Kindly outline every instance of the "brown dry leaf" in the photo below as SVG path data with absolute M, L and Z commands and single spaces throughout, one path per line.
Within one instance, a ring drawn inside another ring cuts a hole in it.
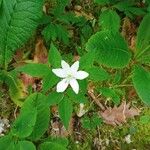
M 100 114 L 104 120 L 105 123 L 108 124 L 115 126 L 116 125 L 120 125 L 126 122 L 128 118 L 133 118 L 135 116 L 139 115 L 140 111 L 138 109 L 131 107 L 130 108 L 130 103 L 126 104 L 126 103 L 124 100 L 121 105 L 118 107 L 114 106 L 113 108 L 109 107 L 103 112 L 100 112 Z
M 45 47 L 42 39 L 38 39 L 38 41 L 35 47 L 35 52 L 33 61 L 36 63 L 47 63 L 48 57 L 48 53 L 46 47 Z
M 130 46 L 131 49 L 134 49 L 135 47 L 135 39 L 136 31 L 136 27 L 131 21 L 128 17 L 125 17 L 123 21 L 122 30 L 122 32 L 121 32 L 124 37 L 128 42 Z

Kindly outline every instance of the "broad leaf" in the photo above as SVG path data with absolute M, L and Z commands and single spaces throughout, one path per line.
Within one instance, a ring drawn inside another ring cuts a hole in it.
M 7 72 L 3 71 L 1 71 L 0 74 L 0 80 L 6 84 L 8 86 L 9 90 L 9 94 L 12 100 L 16 105 L 21 106 L 23 103 L 23 94 L 20 86 L 19 85 L 19 84 L 11 74 Z
M 108 31 L 101 31 L 92 36 L 89 40 L 86 45 L 86 49 L 89 51 L 95 50 L 96 52 L 96 61 L 109 67 L 116 68 L 122 68 L 129 64 L 130 56 L 131 55 L 128 49 L 127 43 L 125 41 L 122 36 L 118 33 L 116 33 L 114 34 Z
M 24 106 L 23 104 L 23 107 L 19 116 L 15 121 L 14 123 L 11 131 L 13 135 L 19 137 L 19 138 L 23 138 L 27 137 L 32 133 L 34 125 L 35 125 L 37 113 L 37 110 L 33 103 L 32 103 L 28 104 L 29 105 L 25 104 Z M 31 98 L 30 96 L 29 99 L 27 99 L 28 102 L 30 98 Z M 25 105 L 26 105 L 28 105 L 26 107 Z
M 119 31 L 120 25 L 120 18 L 119 16 L 115 11 L 111 10 L 105 10 L 105 11 L 101 13 L 99 20 L 99 24 L 102 30 L 109 30 L 113 32 L 115 32 Z
M 19 141 L 19 142 L 15 144 L 15 149 L 13 150 L 36 150 L 36 148 L 32 142 L 26 141 Z
M 92 80 L 93 81 L 100 81 L 107 80 L 109 78 L 109 74 L 102 68 L 98 67 L 93 67 L 88 70 L 90 80 L 91 78 Z
M 31 64 L 27 64 L 23 66 L 19 67 L 16 69 L 17 71 L 25 73 L 34 77 L 43 77 L 47 75 L 49 73 L 50 69 L 46 64 L 42 64 L 32 63 Z
M 143 57 L 147 57 L 147 53 L 150 53 L 150 29 L 148 25 L 150 24 L 150 14 L 147 14 L 143 19 L 138 30 L 136 44 L 137 53 L 136 51 L 136 57 L 141 57 L 142 55 L 143 59 L 141 59 L 141 61 L 145 58 Z
M 12 138 L 10 135 L 7 135 L 3 137 L 0 137 L 0 150 L 10 150 L 11 146 Z
M 92 67 L 92 66 L 94 62 L 95 56 L 95 52 L 96 51 L 92 50 L 83 55 L 80 59 L 80 68 L 83 69 L 87 69 L 88 72 L 88 68 Z
M 34 100 L 34 104 L 37 109 L 37 115 L 35 125 L 34 125 L 32 133 L 29 138 L 33 140 L 37 140 L 38 139 L 45 133 L 47 129 L 49 124 L 50 117 L 49 113 L 50 115 L 49 104 L 48 106 L 46 96 L 39 93 L 37 94 L 33 94 L 33 95 L 32 99 Z
M 60 102 L 58 106 L 59 106 L 59 114 L 62 121 L 66 129 L 68 128 L 72 114 L 73 108 L 72 103 L 67 97 L 63 97 L 65 98 Z
M 49 51 L 49 55 L 48 60 L 50 64 L 54 67 L 60 67 L 61 59 L 62 61 L 61 55 L 57 48 L 55 47 L 53 43 L 52 43 Z
M 59 103 L 63 98 L 64 95 L 62 93 L 52 92 L 48 95 L 47 100 L 47 102 L 49 106 L 59 104 Z
M 42 143 L 39 147 L 39 150 L 68 150 L 66 148 L 61 145 L 57 143 L 51 142 L 44 142 L 46 143 Z
M 45 92 L 46 92 L 56 84 L 59 80 L 59 79 L 50 69 L 47 75 L 43 77 L 43 87 L 42 91 Z
M 33 32 L 36 28 L 38 24 L 38 20 L 40 19 L 42 11 L 42 0 L 27 0 L 29 1 L 23 0 L 3 0 L 0 11 L 0 53 L 3 57 L 2 64 L 3 62 L 3 66 L 7 67 L 7 63 L 10 62 L 12 56 L 16 49 L 17 49 L 25 43 L 29 38 L 32 34 Z
M 136 66 L 134 70 L 133 79 L 133 83 L 135 88 L 137 92 L 137 93 L 141 99 L 145 104 L 150 105 L 150 72 L 146 71 L 143 67 L 137 66 Z

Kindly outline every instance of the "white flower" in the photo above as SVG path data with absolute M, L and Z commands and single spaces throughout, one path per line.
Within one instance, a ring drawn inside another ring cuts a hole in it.
M 1 135 L 4 130 L 4 124 L 0 119 L 0 133 Z
M 70 85 L 75 93 L 78 94 L 79 90 L 79 85 L 77 81 L 77 79 L 80 80 L 82 80 L 86 78 L 89 74 L 87 72 L 83 71 L 78 71 L 79 67 L 79 61 L 77 61 L 70 67 L 68 63 L 67 63 L 63 60 L 62 59 L 61 64 L 62 68 L 54 69 L 52 69 L 52 72 L 57 76 L 63 79 L 57 84 L 57 92 L 64 92 L 67 88 Z
M 80 117 L 81 117 L 89 110 L 85 109 L 85 105 L 82 103 L 80 103 L 79 111 L 77 112 L 77 116 Z
M 131 135 L 129 133 L 126 137 L 125 135 L 125 140 L 127 144 L 130 144 L 132 142 L 131 139 Z

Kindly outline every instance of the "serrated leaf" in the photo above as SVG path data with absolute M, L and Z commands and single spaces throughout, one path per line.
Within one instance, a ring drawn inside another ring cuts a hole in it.
M 95 52 L 96 51 L 92 50 L 83 55 L 80 59 L 80 68 L 83 69 L 87 69 L 88 71 L 88 68 L 92 67 L 92 66 L 94 62 L 95 56 Z
M 62 93 L 52 92 L 47 96 L 47 102 L 49 106 L 59 104 L 59 103 L 63 98 L 64 95 Z
M 49 106 L 47 105 L 46 96 L 39 93 L 36 95 L 35 93 L 34 98 L 36 102 L 37 114 L 36 120 L 32 133 L 29 138 L 33 140 L 36 140 L 40 138 L 46 131 L 48 127 L 50 118 L 49 111 Z
M 150 72 L 149 72 L 142 67 L 138 66 L 137 65 L 134 69 L 133 79 L 133 83 L 137 93 L 141 99 L 145 104 L 150 105 Z
M 19 138 L 23 138 L 27 137 L 32 133 L 34 125 L 35 125 L 37 113 L 37 110 L 32 103 L 28 104 L 28 105 L 25 103 L 22 108 L 21 112 L 19 116 L 15 121 L 13 124 L 12 130 L 11 131 L 13 135 L 19 137 Z M 26 100 L 29 101 L 31 97 L 30 97 Z
M 95 61 L 99 62 L 101 64 L 105 65 L 109 67 L 116 68 L 122 68 L 129 64 L 130 56 L 131 55 L 128 49 L 127 43 L 125 41 L 122 36 L 118 33 L 113 34 L 112 32 L 106 31 L 101 31 L 92 36 L 89 40 L 86 45 L 86 49 L 89 51 L 95 50 L 96 52 L 96 56 Z
M 150 14 L 147 14 L 143 19 L 138 30 L 137 34 L 136 47 L 137 51 L 136 53 L 136 57 L 141 59 L 142 62 L 142 58 L 139 57 L 145 57 L 148 55 L 146 54 L 150 52 L 150 28 L 148 26 L 150 23 Z
M 120 18 L 118 14 L 117 15 L 116 11 L 110 10 L 106 10 L 102 12 L 99 19 L 99 24 L 103 31 L 104 30 L 108 30 L 114 32 L 115 32 L 119 31 L 120 25 Z
M 36 108 L 37 112 L 36 119 L 36 121 L 33 127 L 32 132 L 28 138 L 33 139 L 31 140 L 36 140 L 38 139 L 44 134 L 48 127 L 49 123 L 50 116 L 49 115 L 49 107 L 47 103 L 46 96 L 40 93 L 35 93 L 31 95 L 30 95 L 28 99 L 26 100 L 24 105 L 23 106 L 22 111 L 25 112 L 26 112 L 26 109 L 29 108 L 31 109 Z M 29 115 L 28 117 L 30 117 Z
M 27 64 L 23 66 L 17 68 L 15 69 L 19 72 L 22 72 L 32 76 L 35 77 L 43 77 L 47 75 L 49 73 L 50 69 L 46 64 L 42 64 L 32 63 L 31 64 Z
M 62 61 L 61 55 L 57 48 L 55 47 L 53 43 L 52 42 L 49 52 L 48 60 L 50 64 L 54 67 L 60 67 L 61 59 Z
M 56 84 L 59 80 L 59 78 L 58 77 L 54 75 L 54 73 L 50 70 L 47 75 L 43 77 L 43 87 L 42 91 L 45 92 L 46 92 Z
M 68 128 L 72 114 L 73 110 L 72 102 L 66 97 L 64 97 L 64 99 L 59 103 L 58 108 L 60 109 L 58 109 L 60 117 L 66 129 L 68 129 Z
M 2 54 L 3 58 L 3 65 L 6 69 L 8 63 L 9 63 L 14 52 L 27 41 L 32 34 L 33 32 L 36 28 L 38 24 L 38 20 L 40 19 L 42 12 L 42 0 L 36 1 L 38 0 L 27 0 L 29 1 L 23 0 L 4 0 L 1 7 L 0 12 L 0 54 Z
M 88 68 L 89 78 L 93 80 L 91 81 L 100 81 L 107 80 L 109 78 L 109 74 L 102 68 L 98 67 L 93 67 L 89 69 Z

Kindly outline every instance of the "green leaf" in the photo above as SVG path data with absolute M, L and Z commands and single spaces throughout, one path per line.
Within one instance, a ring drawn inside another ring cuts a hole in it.
M 64 97 L 64 99 L 59 103 L 58 108 L 60 109 L 58 109 L 60 117 L 66 129 L 68 129 L 68 128 L 72 114 L 73 110 L 72 102 L 66 97 Z
M 34 125 L 32 133 L 29 138 L 32 140 L 38 140 L 46 131 L 49 125 L 50 116 L 49 113 L 50 113 L 49 106 L 47 103 L 47 98 L 46 96 L 41 94 L 42 93 L 37 93 L 39 94 L 33 94 L 32 101 L 34 101 L 34 104 L 37 110 L 37 115 L 35 125 Z
M 141 23 L 137 33 L 136 48 L 137 49 L 136 56 L 137 58 L 143 56 L 141 57 L 146 57 L 148 52 L 149 54 L 150 52 L 150 29 L 148 25 L 150 24 L 150 14 L 147 14 L 143 19 Z
M 94 2 L 101 5 L 105 5 L 110 3 L 110 1 L 108 0 L 94 0 Z
M 90 117 L 85 117 L 81 120 L 83 128 L 90 129 L 94 129 L 98 126 L 102 124 L 102 119 L 96 114 L 93 115 L 93 116 L 89 118 Z
M 108 31 L 101 31 L 92 36 L 89 40 L 86 45 L 86 49 L 89 51 L 95 50 L 96 52 L 96 57 L 95 61 L 99 62 L 101 64 L 105 65 L 109 67 L 116 68 L 122 68 L 129 64 L 130 57 L 131 55 L 128 49 L 127 43 L 125 41 L 122 36 L 118 33 L 116 33 L 114 34 Z
M 32 133 L 34 125 L 35 125 L 37 113 L 37 110 L 33 103 L 34 102 L 30 100 L 32 100 L 32 96 L 31 96 L 28 98 L 27 99 L 22 108 L 19 116 L 15 121 L 13 124 L 12 130 L 11 131 L 13 135 L 19 137 L 19 138 L 23 138 L 27 137 Z
M 107 80 L 109 78 L 109 74 L 102 68 L 98 67 L 93 67 L 88 70 L 89 76 L 89 78 L 93 81 L 100 81 Z
M 54 74 L 51 70 L 50 70 L 47 75 L 43 77 L 43 87 L 42 91 L 45 92 L 46 92 L 56 84 L 59 80 L 59 78 L 55 75 Z
M 92 50 L 83 55 L 80 59 L 80 67 L 81 69 L 85 69 L 88 70 L 88 68 L 92 67 L 92 66 L 94 62 L 95 56 L 95 52 L 96 51 Z
M 51 142 L 46 142 L 42 143 L 39 147 L 39 150 L 68 150 L 66 148 L 61 145 L 57 143 Z
M 114 89 L 111 89 L 109 88 L 104 87 L 100 89 L 100 93 L 107 98 L 111 99 L 114 103 L 115 104 L 117 105 L 120 104 L 120 97 L 116 92 Z
M 110 10 L 106 10 L 102 12 L 99 19 L 99 24 L 103 31 L 104 30 L 108 30 L 114 32 L 115 32 L 119 31 L 120 25 L 120 18 L 118 14 L 117 15 L 116 11 Z
M 52 40 L 56 40 L 57 36 L 56 30 L 56 26 L 53 24 L 51 23 L 47 26 L 46 26 L 42 32 L 42 36 L 43 35 L 45 40 L 46 40 L 47 43 L 51 41 Z
M 150 72 L 149 72 L 142 67 L 138 66 L 135 66 L 133 77 L 133 83 L 137 93 L 141 99 L 145 104 L 150 105 Z
M 10 149 L 11 147 L 12 137 L 9 135 L 7 135 L 3 137 L 0 137 L 0 150 L 12 150 Z
M 61 100 L 62 100 L 64 95 L 62 93 L 52 92 L 48 95 L 47 100 L 47 102 L 49 106 L 59 104 Z
M 40 1 L 34 0 L 27 0 L 29 1 L 23 0 L 3 0 L 0 11 L 0 54 L 2 54 L 3 58 L 3 64 L 5 67 L 6 68 L 11 59 L 14 52 L 28 40 L 37 26 L 42 13 L 42 8 L 43 0 L 38 0 Z
M 142 124 L 146 124 L 150 123 L 150 116 L 148 115 L 144 115 L 140 117 L 140 123 Z
M 11 99 L 16 105 L 21 106 L 22 106 L 23 102 L 24 99 L 22 99 L 23 97 L 22 91 L 20 86 L 16 79 L 12 76 L 10 72 L 1 71 L 0 76 L 0 80 L 6 84 L 7 84 L 7 85 L 9 88 L 9 94 Z
M 32 142 L 26 141 L 20 141 L 15 145 L 15 149 L 13 150 L 36 150 L 36 148 Z
M 35 77 L 43 77 L 47 75 L 50 71 L 50 69 L 46 64 L 42 64 L 32 63 L 31 64 L 27 64 L 23 66 L 19 67 L 16 69 L 18 72 L 22 72 L 32 76 Z
M 61 55 L 57 48 L 55 47 L 53 43 L 52 42 L 49 52 L 48 60 L 50 64 L 54 67 L 60 67 L 61 61 L 62 60 Z

